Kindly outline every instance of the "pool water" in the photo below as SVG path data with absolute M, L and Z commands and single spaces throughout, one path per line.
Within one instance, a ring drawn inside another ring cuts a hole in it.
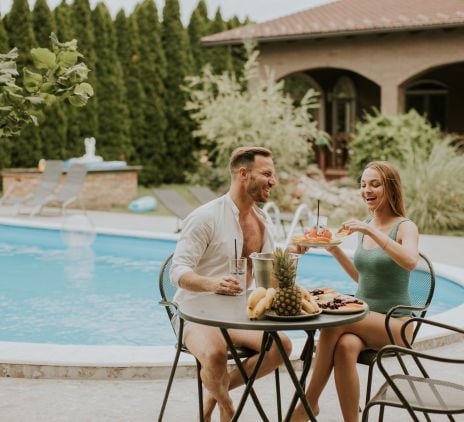
M 98 235 L 92 247 L 69 248 L 65 245 L 60 231 L 0 225 L 0 266 L 1 270 L 0 287 L 0 341 L 70 344 L 107 345 L 171 345 L 175 340 L 164 309 L 159 305 L 158 274 L 164 259 L 175 249 L 174 241 L 103 235 Z M 330 256 L 320 255 L 306 255 L 301 258 L 298 268 L 298 279 L 301 284 L 312 288 L 326 286 L 348 293 L 354 293 L 356 286 Z M 464 288 L 449 280 L 438 277 L 436 290 L 429 314 L 436 314 L 461 304 L 464 297 Z

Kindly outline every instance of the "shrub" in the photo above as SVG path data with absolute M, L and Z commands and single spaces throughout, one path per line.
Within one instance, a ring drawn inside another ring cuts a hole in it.
M 416 223 L 421 233 L 438 234 L 453 230 L 464 230 L 464 156 L 457 153 L 458 146 L 453 146 L 451 138 L 441 142 L 435 142 L 429 155 L 425 149 L 419 150 L 409 146 L 405 153 L 403 162 L 397 163 L 402 179 L 405 192 L 405 199 L 408 216 Z
M 350 175 L 357 179 L 370 161 L 379 160 L 396 161 L 400 163 L 404 162 L 406 154 L 411 144 L 417 150 L 423 150 L 427 155 L 434 145 L 442 136 L 439 128 L 435 128 L 422 116 L 418 114 L 414 109 L 405 114 L 392 116 L 382 114 L 376 110 L 373 115 L 366 114 L 364 121 L 357 124 L 353 139 L 350 144 L 351 154 L 349 168 Z
M 314 158 L 312 143 L 315 139 L 325 139 L 326 135 L 317 129 L 317 125 L 310 113 L 310 109 L 318 106 L 317 95 L 314 90 L 309 90 L 302 99 L 299 106 L 295 106 L 291 97 L 285 93 L 283 81 L 276 82 L 272 74 L 268 73 L 265 78 L 258 78 L 257 52 L 249 51 L 249 58 L 244 67 L 243 75 L 238 77 L 231 73 L 214 74 L 208 66 L 204 68 L 201 75 L 187 78 L 185 89 L 190 97 L 186 107 L 197 126 L 194 135 L 200 139 L 203 156 L 202 165 L 204 169 L 196 175 L 195 181 L 204 184 L 216 184 L 225 183 L 229 177 L 227 166 L 231 152 L 239 146 L 252 145 L 267 147 L 272 150 L 276 168 L 281 172 L 292 173 L 306 168 Z M 206 180 L 197 180 L 202 176 Z

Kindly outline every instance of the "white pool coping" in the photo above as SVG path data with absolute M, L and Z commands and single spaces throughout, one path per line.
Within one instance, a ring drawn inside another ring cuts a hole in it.
M 74 367 L 116 367 L 120 368 L 143 367 L 160 367 L 171 366 L 175 353 L 174 340 L 172 345 L 164 346 L 141 346 L 107 345 L 102 346 L 90 345 L 69 345 L 34 343 L 0 342 L 0 364 L 61 366 Z M 179 236 L 175 234 L 147 232 L 123 229 L 116 229 L 96 228 L 96 233 L 167 240 L 177 240 Z M 440 314 L 434 315 L 433 319 L 442 322 L 464 328 L 464 304 Z M 6 218 L 0 218 L 0 224 L 49 229 L 60 229 L 62 225 L 58 223 Z M 464 269 L 449 265 L 434 263 L 436 273 L 464 286 Z M 416 342 L 437 338 L 443 335 L 443 331 L 435 327 L 423 326 Z M 305 339 L 292 339 L 294 346 L 291 358 L 298 359 Z M 195 365 L 194 358 L 182 352 L 179 362 L 180 365 Z M 352 254 L 353 250 L 346 250 L 347 254 Z M 328 253 L 318 250 L 314 253 Z

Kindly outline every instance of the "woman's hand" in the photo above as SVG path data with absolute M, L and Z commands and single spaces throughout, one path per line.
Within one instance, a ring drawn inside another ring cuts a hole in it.
M 360 232 L 364 234 L 369 234 L 370 226 L 365 222 L 355 219 L 350 219 L 342 224 L 340 231 L 342 230 L 346 230 L 348 231 L 347 235 L 349 235 L 355 232 Z

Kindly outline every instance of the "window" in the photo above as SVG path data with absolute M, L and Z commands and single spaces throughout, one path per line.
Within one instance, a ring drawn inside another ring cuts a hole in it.
M 434 81 L 418 81 L 406 89 L 406 111 L 414 109 L 420 114 L 426 117 L 433 126 L 440 126 L 442 130 L 446 129 L 447 100 L 448 94 L 447 85 Z
M 332 96 L 332 131 L 333 135 L 342 133 L 344 134 L 348 134 L 354 131 L 356 112 L 356 93 L 354 84 L 350 78 L 344 76 L 339 78 L 333 89 Z

